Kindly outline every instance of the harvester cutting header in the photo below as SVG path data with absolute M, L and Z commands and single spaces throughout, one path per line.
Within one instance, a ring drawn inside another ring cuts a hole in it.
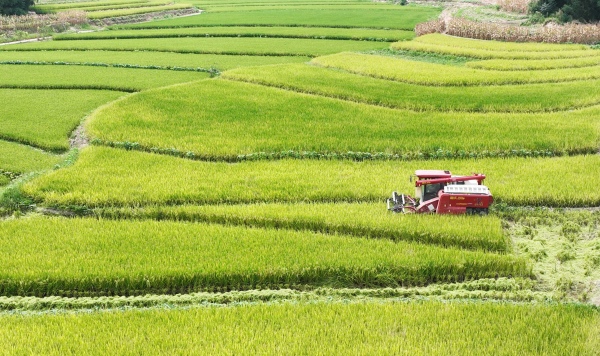
M 478 214 L 485 215 L 493 201 L 493 196 L 487 187 L 482 184 L 486 176 L 482 174 L 475 174 L 468 176 L 453 176 L 450 171 L 438 170 L 418 170 L 414 173 L 417 178 L 415 182 L 415 197 L 395 192 L 392 193 L 392 197 L 387 200 L 388 210 L 398 213 L 426 213 L 449 214 Z

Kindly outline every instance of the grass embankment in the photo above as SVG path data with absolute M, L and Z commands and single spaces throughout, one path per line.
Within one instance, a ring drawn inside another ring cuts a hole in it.
M 403 111 L 291 92 L 257 85 L 217 79 L 142 93 L 113 104 L 95 113 L 87 124 L 88 135 L 108 143 L 125 142 L 136 143 L 143 149 L 157 148 L 167 151 L 192 152 L 196 158 L 237 160 L 237 156 L 262 152 L 279 154 L 283 151 L 312 152 L 317 154 L 360 152 L 406 155 L 412 157 L 435 156 L 439 149 L 456 157 L 462 152 L 486 155 L 515 155 L 510 150 L 527 150 L 559 153 L 596 152 L 599 134 L 598 107 L 578 111 L 547 114 L 466 113 L 454 112 L 443 113 Z M 375 87 L 372 93 L 381 93 L 380 87 Z
M 529 276 L 531 268 L 526 260 L 506 255 L 443 248 L 398 241 L 369 239 L 295 231 L 170 222 L 140 221 L 100 221 L 93 219 L 32 218 L 0 222 L 2 268 L 0 294 L 43 296 L 53 295 L 82 296 L 105 295 L 130 295 L 154 293 L 176 294 L 202 290 L 226 289 L 287 288 L 298 286 L 332 286 L 336 287 L 422 285 L 443 281 L 450 282 L 504 276 Z
M 73 34 L 60 34 L 53 37 L 54 40 L 73 40 L 106 39 L 156 38 L 199 37 L 260 37 L 293 38 L 332 39 L 381 41 L 387 42 L 413 39 L 414 31 L 402 30 L 391 30 L 356 28 L 303 27 L 284 27 L 270 26 L 266 27 L 252 26 L 211 26 L 209 27 L 175 28 L 157 29 L 148 29 L 112 30 Z
M 455 174 L 467 174 L 471 172 L 483 172 L 489 177 L 486 183 L 496 199 L 513 205 L 558 206 L 596 206 L 600 204 L 600 192 L 591 182 L 600 174 L 600 155 L 536 159 L 527 158 L 399 162 L 395 161 L 368 161 L 364 162 L 316 160 L 290 160 L 247 162 L 234 164 L 194 161 L 146 153 L 99 147 L 84 150 L 74 166 L 50 173 L 26 185 L 24 191 L 48 205 L 135 206 L 157 204 L 197 204 L 271 202 L 300 202 L 304 201 L 323 202 L 382 202 L 393 191 L 412 192 L 414 187 L 406 178 L 417 169 L 449 169 Z
M 131 92 L 208 78 L 210 74 L 203 72 L 161 71 L 146 69 L 115 68 L 82 66 L 64 66 L 16 65 L 0 65 L 0 74 L 2 81 L 0 88 L 21 89 L 84 89 L 111 90 Z
M 84 116 L 100 105 L 125 95 L 121 92 L 89 90 L 84 91 L 70 90 L 28 90 L 0 89 L 0 96 L 4 103 L 0 108 L 0 115 L 2 122 L 0 129 L 0 138 L 19 142 L 52 151 L 66 151 L 69 147 L 69 135 L 80 122 Z
M 500 220 L 494 217 L 459 217 L 419 215 L 401 215 L 388 213 L 381 203 L 338 203 L 322 204 L 301 203 L 295 204 L 210 205 L 206 206 L 150 206 L 143 208 L 108 208 L 95 210 L 94 215 L 104 218 L 121 219 L 146 219 L 203 222 L 281 229 L 306 230 L 324 233 L 344 234 L 360 237 L 392 240 L 397 241 L 412 241 L 449 247 L 495 251 L 509 251 L 511 247 L 502 230 Z
M 386 48 L 390 45 L 385 42 L 334 40 L 302 39 L 291 40 L 283 38 L 185 38 L 165 38 L 73 41 L 72 40 L 29 43 L 5 46 L 0 49 L 5 51 L 32 50 L 74 50 L 78 51 L 89 50 L 136 51 L 211 54 L 286 56 L 294 55 L 303 56 L 317 56 L 345 51 L 356 51 Z
M 9 353 L 63 354 L 67 352 L 84 353 L 203 353 L 208 349 L 217 354 L 276 354 L 285 350 L 284 354 L 329 354 L 452 355 L 511 354 L 546 355 L 594 355 L 598 349 L 600 318 L 597 310 L 589 306 L 564 305 L 482 304 L 425 302 L 421 303 L 350 304 L 327 303 L 244 306 L 229 308 L 203 308 L 183 310 L 160 310 L 115 312 L 88 314 L 39 315 L 24 317 L 16 315 L 0 317 L 2 324 L 0 332 L 5 350 Z
M 577 68 L 565 68 L 548 70 L 526 71 L 493 71 L 456 66 L 451 66 L 440 64 L 414 61 L 388 56 L 372 55 L 356 53 L 340 53 L 312 59 L 311 63 L 328 68 L 335 68 L 358 74 L 384 79 L 416 84 L 438 86 L 471 86 L 546 83 L 554 83 L 596 79 L 600 79 L 600 66 Z
M 397 10 L 383 9 L 377 9 L 375 5 L 373 9 L 283 9 L 276 9 L 248 12 L 244 11 L 213 13 L 208 12 L 197 16 L 157 21 L 146 23 L 118 26 L 120 28 L 168 28 L 214 26 L 230 25 L 241 26 L 275 26 L 316 27 L 367 28 L 385 28 L 412 31 L 416 24 L 437 16 L 441 12 L 440 8 L 433 7 L 429 8 L 417 7 L 397 7 Z
M 553 111 L 579 108 L 599 103 L 599 81 L 595 80 L 548 84 L 489 86 L 484 90 L 480 87 L 432 87 L 379 79 L 340 71 L 302 64 L 292 64 L 270 67 L 244 68 L 223 73 L 222 77 L 290 90 L 376 105 L 413 110 L 519 112 Z

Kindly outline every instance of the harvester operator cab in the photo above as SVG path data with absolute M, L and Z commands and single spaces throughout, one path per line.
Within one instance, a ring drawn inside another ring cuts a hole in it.
M 415 198 L 423 202 L 437 197 L 440 190 L 442 190 L 446 185 L 446 183 L 436 183 L 434 184 L 427 184 L 419 185 L 415 184 Z M 438 170 L 418 170 L 415 172 L 416 180 L 419 181 L 430 180 L 434 179 L 445 178 L 450 178 L 451 176 L 450 171 Z

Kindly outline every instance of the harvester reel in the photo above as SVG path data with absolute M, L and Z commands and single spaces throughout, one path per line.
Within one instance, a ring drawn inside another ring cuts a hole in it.
M 387 199 L 387 209 L 396 213 L 416 213 L 416 203 L 414 199 L 408 195 L 402 194 L 398 194 L 397 192 L 393 192 L 392 197 Z

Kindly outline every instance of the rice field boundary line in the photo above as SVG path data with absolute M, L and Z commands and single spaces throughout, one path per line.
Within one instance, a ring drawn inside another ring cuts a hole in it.
M 0 46 L 3 46 L 17 44 L 33 42 L 40 41 L 50 40 L 52 39 L 51 35 L 50 37 L 44 37 L 31 39 L 19 40 L 20 41 L 6 42 L 0 43 Z
M 221 79 L 236 82 L 240 82 L 259 85 L 265 87 L 275 88 L 291 92 L 320 97 L 335 99 L 347 102 L 364 104 L 366 105 L 391 109 L 404 110 L 412 112 L 427 112 L 431 111 L 447 113 L 453 112 L 478 113 L 492 112 L 497 113 L 554 113 L 567 112 L 572 110 L 589 108 L 600 105 L 600 97 L 597 102 L 561 109 L 551 109 L 553 110 L 544 109 L 537 111 L 528 110 L 524 111 L 508 110 L 495 109 L 487 110 L 472 110 L 457 108 L 448 109 L 446 110 L 442 109 L 412 108 L 392 105 L 383 103 L 379 101 L 369 100 L 362 100 L 354 99 L 341 95 L 329 95 L 313 90 L 304 90 L 290 85 L 276 84 L 259 80 L 255 80 L 237 77 L 233 78 L 228 76 L 222 76 Z M 413 85 L 426 86 L 428 85 L 415 84 Z M 496 86 L 494 85 L 480 86 L 484 88 L 487 86 Z M 584 80 L 576 80 L 579 81 L 586 81 Z M 365 76 L 362 77 L 371 77 Z
M 384 42 L 393 43 L 399 41 L 396 39 L 361 37 L 338 36 L 326 35 L 321 36 L 313 35 L 306 35 L 264 34 L 256 33 L 220 34 L 217 33 L 213 34 L 169 34 L 161 35 L 139 36 L 129 35 L 109 37 L 99 37 L 95 38 L 91 37 L 85 37 L 79 38 L 75 37 L 61 38 L 55 38 L 54 41 L 69 40 L 78 40 L 82 41 L 89 40 L 104 40 L 127 39 L 138 39 L 142 38 L 146 39 L 159 38 L 181 38 L 192 37 L 205 38 L 209 37 L 218 38 L 278 38 L 301 39 L 328 40 L 366 41 L 375 42 Z
M 559 150 L 544 150 L 538 151 L 519 148 L 513 149 L 480 152 L 476 151 L 465 151 L 460 154 L 441 150 L 429 152 L 406 152 L 393 154 L 382 152 L 332 152 L 298 151 L 291 150 L 274 152 L 254 152 L 237 155 L 210 155 L 188 151 L 184 151 L 173 148 L 150 147 L 134 142 L 115 142 L 92 138 L 90 142 L 93 145 L 102 146 L 132 151 L 137 151 L 175 157 L 194 161 L 238 163 L 249 161 L 278 160 L 289 159 L 344 160 L 360 161 L 373 160 L 405 161 L 424 160 L 465 159 L 474 159 L 500 157 L 508 158 L 515 157 L 553 157 L 587 155 L 599 153 L 597 146 L 591 147 L 584 147 L 565 151 Z
M 140 65 L 120 63 L 85 62 L 70 62 L 56 61 L 52 62 L 48 61 L 30 61 L 10 60 L 0 61 L 0 65 L 4 64 L 13 65 L 68 65 L 79 66 L 102 67 L 120 68 L 141 69 L 166 70 L 177 71 L 187 71 L 211 73 L 211 74 L 216 76 L 220 74 L 220 71 L 214 68 L 190 67 L 169 66 L 147 65 Z
M 564 83 L 592 80 L 600 79 L 600 73 L 595 76 L 593 76 L 582 78 L 562 79 L 560 78 L 548 80 L 521 82 L 507 82 L 488 84 L 490 83 L 476 83 L 472 84 L 468 83 L 445 83 L 441 84 L 417 82 L 406 80 L 400 80 L 396 78 L 390 78 L 389 76 L 381 75 L 372 75 L 362 72 L 349 70 L 332 66 L 320 65 L 322 64 L 310 62 L 309 65 L 313 65 L 320 68 L 333 70 L 332 69 L 351 74 L 388 81 L 404 83 L 423 86 L 426 87 L 479 87 L 483 88 L 487 86 L 505 86 L 510 85 L 533 84 L 541 84 Z M 324 56 L 312 56 L 306 56 L 316 58 Z M 508 72 L 506 71 L 497 71 L 500 72 Z
M 164 26 L 165 27 L 155 26 L 150 26 L 146 27 L 142 26 L 131 27 L 120 27 L 123 25 L 114 25 L 109 27 L 109 29 L 143 30 L 150 29 L 169 29 L 184 28 L 207 27 L 286 27 L 327 28 L 367 29 L 373 29 L 386 30 L 390 28 L 386 27 L 373 26 L 369 27 L 362 26 L 340 25 L 320 25 L 298 24 L 255 24 L 203 24 Z M 407 29 L 394 28 L 393 30 L 411 31 Z
M 51 85 L 20 85 L 0 84 L 0 89 L 21 89 L 44 90 L 71 90 L 69 89 L 78 90 L 102 90 L 115 91 L 127 93 L 133 93 L 141 91 L 140 89 L 121 87 L 115 87 L 107 85 L 65 85 L 61 84 Z
M 253 52 L 241 51 L 237 52 L 233 51 L 218 51 L 184 50 L 172 51 L 174 50 L 165 50 L 149 48 L 131 49 L 122 48 L 100 49 L 84 49 L 73 47 L 75 48 L 61 48 L 55 50 L 66 51 L 78 51 L 82 52 L 91 51 L 140 52 L 154 52 L 171 53 L 194 54 L 208 54 L 223 55 L 242 56 L 246 55 L 251 56 L 280 57 L 308 57 L 315 58 L 323 55 L 321 54 L 318 55 L 305 53 L 288 53 L 266 52 Z M 20 48 L 18 49 L 11 49 L 10 51 L 18 52 L 23 51 L 23 52 L 48 51 L 48 49 L 38 49 Z

